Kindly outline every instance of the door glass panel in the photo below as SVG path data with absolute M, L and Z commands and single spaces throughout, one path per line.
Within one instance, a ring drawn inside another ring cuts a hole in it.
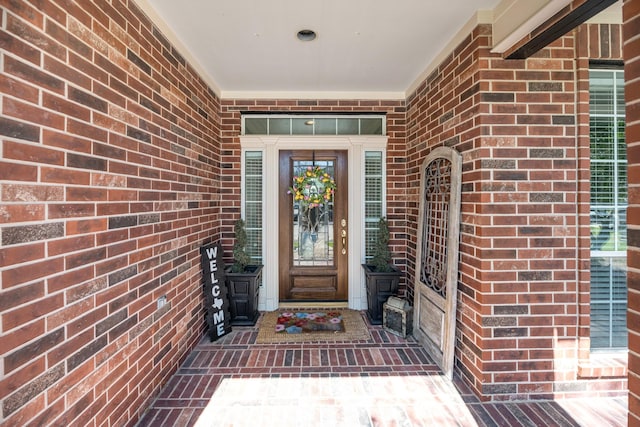
M 334 235 L 333 212 L 334 208 L 333 201 L 312 207 L 309 205 L 305 206 L 299 202 L 294 200 L 292 204 L 293 214 L 293 266 L 334 266 Z M 331 176 L 335 176 L 335 165 L 333 160 L 311 161 L 313 160 L 293 160 L 293 176 L 303 175 L 307 169 L 317 165 Z M 318 180 L 316 185 L 312 185 L 308 191 L 322 193 L 324 188 L 323 184 Z

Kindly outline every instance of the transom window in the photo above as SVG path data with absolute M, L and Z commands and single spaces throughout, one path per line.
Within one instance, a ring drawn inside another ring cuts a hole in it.
M 242 135 L 386 135 L 386 121 L 384 115 L 302 115 L 268 114 L 243 114 L 242 119 Z

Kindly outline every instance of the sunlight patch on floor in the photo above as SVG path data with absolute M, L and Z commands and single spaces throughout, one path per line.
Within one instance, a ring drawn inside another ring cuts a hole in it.
M 627 425 L 627 411 L 628 403 L 627 399 L 610 400 L 599 398 L 585 398 L 581 399 L 565 399 L 556 401 L 580 426 L 607 426 L 618 425 L 622 426 Z
M 223 426 L 273 426 L 290 425 L 303 426 L 322 425 L 327 426 L 422 425 L 448 425 L 477 426 L 476 422 L 453 385 L 440 375 L 408 375 L 401 376 L 302 377 L 292 378 L 232 378 L 223 380 L 196 423 L 196 427 Z

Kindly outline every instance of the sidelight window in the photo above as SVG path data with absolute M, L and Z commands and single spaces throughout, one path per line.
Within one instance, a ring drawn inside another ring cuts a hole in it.
M 365 221 L 364 225 L 365 237 L 365 261 L 372 259 L 375 249 L 375 244 L 377 240 L 379 224 L 379 219 L 383 216 L 384 208 L 383 204 L 384 200 L 384 190 L 383 151 L 366 151 L 364 160 L 365 164 L 364 169 L 364 203 Z
M 263 155 L 262 151 L 246 151 L 244 157 L 244 214 L 247 236 L 247 252 L 252 259 L 252 263 L 262 264 L 262 247 L 263 225 Z

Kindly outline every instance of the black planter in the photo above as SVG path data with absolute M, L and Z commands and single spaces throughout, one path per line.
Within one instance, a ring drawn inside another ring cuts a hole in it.
M 401 276 L 401 271 L 395 268 L 390 272 L 377 272 L 373 265 L 362 264 L 366 278 L 367 302 L 368 307 L 367 312 L 367 316 L 371 325 L 381 325 L 383 320 L 383 305 L 390 296 L 396 294 L 399 284 L 399 280 Z
M 229 271 L 225 272 L 230 307 L 231 319 L 231 324 L 238 326 L 251 326 L 255 324 L 259 316 L 258 305 L 258 301 L 259 289 L 262 283 L 262 265 L 248 265 L 243 273 L 233 273 Z

